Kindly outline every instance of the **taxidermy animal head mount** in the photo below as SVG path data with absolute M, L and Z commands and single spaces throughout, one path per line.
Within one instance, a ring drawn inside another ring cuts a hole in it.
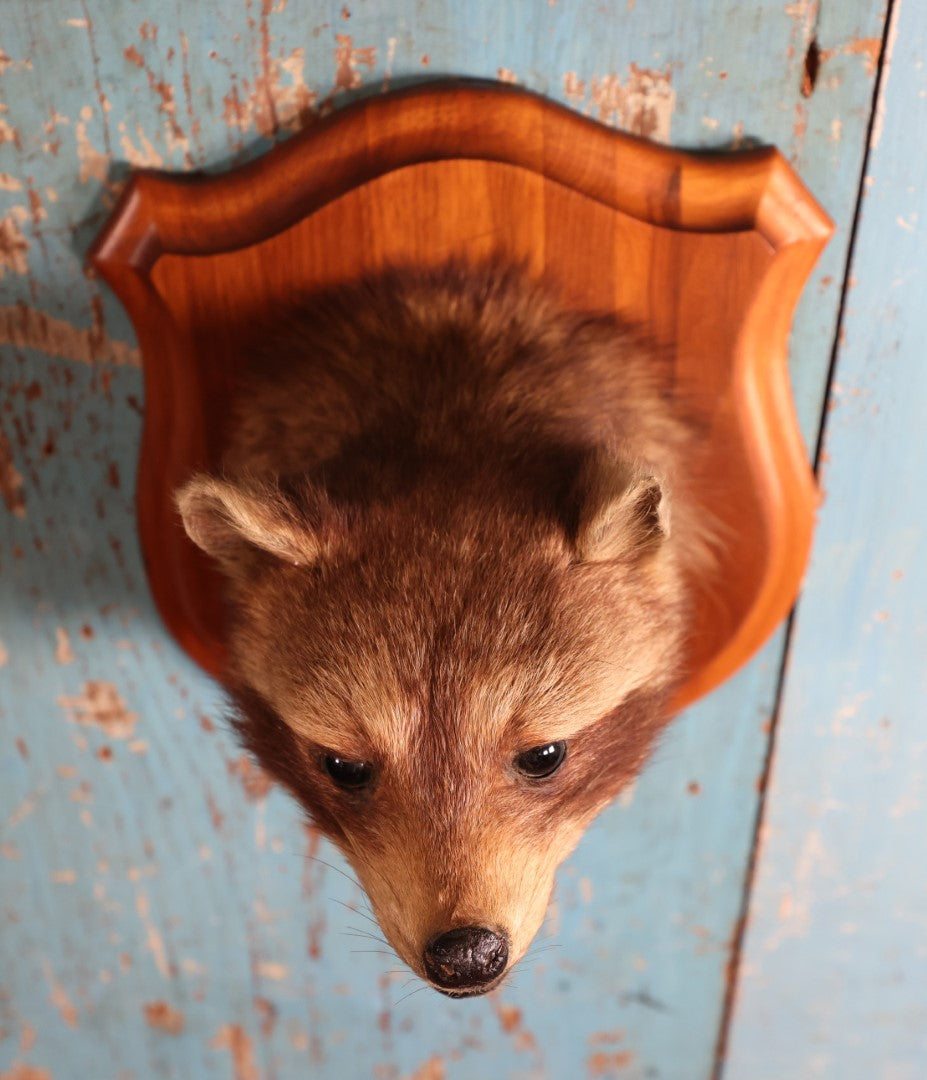
M 366 100 L 292 139 L 258 161 L 220 177 L 185 179 L 136 174 L 91 255 L 131 312 L 144 356 L 147 400 L 138 492 L 140 529 L 153 592 L 167 624 L 190 654 L 224 682 L 237 705 L 240 737 L 270 773 L 287 786 L 357 870 L 390 943 L 411 968 L 442 992 L 461 997 L 494 988 L 524 952 L 543 918 L 556 869 L 594 815 L 636 775 L 673 711 L 717 685 L 756 650 L 792 604 L 808 552 L 815 494 L 787 391 L 786 340 L 792 308 L 831 225 L 774 149 L 699 158 L 626 137 L 522 91 L 463 81 Z

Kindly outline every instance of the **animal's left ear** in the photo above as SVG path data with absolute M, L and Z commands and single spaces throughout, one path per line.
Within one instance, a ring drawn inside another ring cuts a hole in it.
M 655 553 L 669 535 L 670 523 L 669 501 L 664 483 L 647 470 L 622 461 L 607 461 L 597 458 L 587 465 L 580 477 L 580 508 L 575 544 L 577 558 L 584 563 L 636 558 Z

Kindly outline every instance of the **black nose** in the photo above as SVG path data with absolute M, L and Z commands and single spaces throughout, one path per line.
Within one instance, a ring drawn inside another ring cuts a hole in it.
M 508 942 L 504 932 L 497 933 L 482 927 L 460 927 L 434 937 L 426 946 L 423 956 L 425 970 L 428 976 L 438 987 L 448 990 L 474 993 L 483 992 L 480 988 L 489 989 L 489 985 L 504 971 L 508 958 Z

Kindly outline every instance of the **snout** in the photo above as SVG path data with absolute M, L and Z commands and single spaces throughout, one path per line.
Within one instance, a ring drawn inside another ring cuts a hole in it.
M 452 996 L 471 996 L 487 992 L 506 969 L 509 955 L 509 941 L 504 931 L 494 931 L 484 927 L 473 926 L 455 928 L 432 938 L 426 946 L 423 955 L 423 964 L 427 976 L 438 989 Z

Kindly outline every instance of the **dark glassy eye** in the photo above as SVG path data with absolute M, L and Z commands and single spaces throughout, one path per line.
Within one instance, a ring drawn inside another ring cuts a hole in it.
M 536 746 L 517 755 L 514 762 L 516 769 L 524 775 L 533 778 L 544 778 L 553 774 L 560 767 L 566 756 L 567 746 L 566 741 L 558 741 L 552 743 Z
M 332 754 L 325 754 L 322 758 L 322 766 L 327 773 L 338 786 L 345 789 L 356 789 L 366 786 L 373 777 L 373 767 L 369 762 L 348 760 Z

